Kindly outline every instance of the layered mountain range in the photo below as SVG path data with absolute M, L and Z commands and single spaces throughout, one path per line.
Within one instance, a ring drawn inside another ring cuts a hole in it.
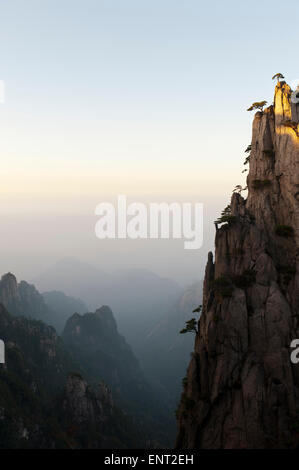
M 290 360 L 290 342 L 299 336 L 299 108 L 291 99 L 291 88 L 284 82 L 279 82 L 275 90 L 274 105 L 255 115 L 249 161 L 249 171 L 247 179 L 248 195 L 245 200 L 240 194 L 233 194 L 231 203 L 217 227 L 215 242 L 215 258 L 210 252 L 205 273 L 202 315 L 198 324 L 194 352 L 190 363 L 178 413 L 178 427 L 177 448 L 276 448 L 299 447 L 299 367 Z
M 6 363 L 0 366 L 1 413 L 0 428 L 2 447 L 60 447 L 75 448 L 98 447 L 115 448 L 130 447 L 165 446 L 170 445 L 174 438 L 173 413 L 148 383 L 134 354 L 124 338 L 119 334 L 113 314 L 109 307 L 102 307 L 94 313 L 73 313 L 66 322 L 61 338 L 50 324 L 62 321 L 73 307 L 84 308 L 84 303 L 76 299 L 70 298 L 59 292 L 51 292 L 41 295 L 34 286 L 22 281 L 18 283 L 14 275 L 8 272 L 0 280 L 0 335 L 5 344 L 6 352 Z M 5 435 L 5 428 L 11 430 Z
M 110 448 L 144 447 L 144 441 L 129 418 L 115 406 L 110 391 L 102 381 L 92 387 L 81 375 L 84 371 L 83 367 L 73 359 L 71 354 L 53 329 L 42 322 L 20 316 L 12 316 L 0 303 L 0 326 L 1 336 L 5 343 L 6 353 L 6 362 L 0 366 L 0 448 Z

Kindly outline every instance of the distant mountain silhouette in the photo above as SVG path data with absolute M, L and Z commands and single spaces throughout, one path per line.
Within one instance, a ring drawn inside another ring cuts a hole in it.
M 59 291 L 49 291 L 41 294 L 33 284 L 29 284 L 25 281 L 18 282 L 12 272 L 3 275 L 0 281 L 0 301 L 13 315 L 7 314 L 9 330 L 14 332 L 9 325 L 25 325 L 30 331 L 31 327 L 46 334 L 44 341 L 49 342 L 53 340 L 69 353 L 70 364 L 69 371 L 83 372 L 85 378 L 80 381 L 69 379 L 67 390 L 74 389 L 75 395 L 81 388 L 86 390 L 86 400 L 91 395 L 87 391 L 89 384 L 94 386 L 103 380 L 111 387 L 116 405 L 130 416 L 146 440 L 160 442 L 167 446 L 173 442 L 175 432 L 173 407 L 165 393 L 157 393 L 159 389 L 151 384 L 145 376 L 137 358 L 123 336 L 119 334 L 115 318 L 110 308 L 106 306 L 96 309 L 95 313 L 86 313 L 87 307 L 80 299 L 71 297 Z M 138 275 L 134 269 L 125 273 L 119 273 L 114 277 L 116 289 L 121 283 L 124 297 L 129 289 L 136 291 L 136 297 L 142 302 L 143 294 L 141 289 L 146 290 L 146 279 L 152 291 L 159 292 L 159 277 L 147 271 L 139 270 Z M 148 319 L 144 314 L 144 308 L 139 307 L 140 321 L 136 329 L 133 315 L 124 317 L 124 322 L 132 335 L 137 331 L 140 339 L 145 339 Z M 66 378 L 66 370 L 61 379 L 55 375 L 55 362 L 51 386 L 55 389 L 59 386 L 61 392 Z M 161 310 L 155 309 L 149 323 L 162 318 Z M 53 327 L 59 332 L 63 329 L 62 344 Z M 1 334 L 4 339 L 10 339 L 3 327 Z M 77 402 L 77 398 L 69 394 L 71 401 Z M 31 337 L 24 336 L 24 341 L 31 341 Z M 32 356 L 31 362 L 35 362 L 35 349 Z M 37 356 L 41 368 L 43 368 L 42 361 Z M 43 370 L 37 370 L 37 374 L 42 374 Z M 89 406 L 97 399 L 93 397 Z M 33 346 L 37 341 L 32 337 Z M 66 321 L 65 328 L 61 327 Z M 28 350 L 32 350 L 29 343 Z M 153 351 L 153 358 L 157 352 Z M 57 354 L 53 348 L 53 354 Z M 42 433 L 39 439 L 43 439 Z
M 78 297 L 86 303 L 89 310 L 94 311 L 100 305 L 109 305 L 114 312 L 120 331 L 133 346 L 136 336 L 142 336 L 160 320 L 178 298 L 183 290 L 175 281 L 161 277 L 145 269 L 131 269 L 107 273 L 89 264 L 73 258 L 64 258 L 50 267 L 49 269 L 32 280 L 40 292 L 57 290 L 62 291 L 69 296 Z
M 87 375 L 82 365 L 75 361 L 65 345 L 53 328 L 39 321 L 19 316 L 12 316 L 0 303 L 0 332 L 6 346 L 6 364 L 0 364 L 0 449 L 18 449 L 61 448 L 65 449 L 90 448 L 133 448 L 145 446 L 146 437 L 141 428 L 137 429 L 134 420 L 115 406 L 111 393 L 101 378 L 92 387 L 80 374 Z

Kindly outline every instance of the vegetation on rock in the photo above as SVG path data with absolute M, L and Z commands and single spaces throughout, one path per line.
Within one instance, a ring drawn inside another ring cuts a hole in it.
M 255 102 L 246 110 L 249 111 L 258 110 L 262 112 L 263 112 L 263 108 L 266 106 L 267 102 L 267 101 L 263 100 L 265 101 Z
M 252 182 L 252 188 L 255 189 L 263 189 L 268 187 L 271 186 L 271 181 L 268 179 L 264 179 L 262 180 L 258 179 L 254 179 Z
M 291 237 L 294 235 L 294 231 L 293 227 L 286 225 L 278 225 L 275 230 L 276 235 L 283 237 Z
M 221 212 L 221 216 L 214 222 L 215 224 L 228 223 L 232 223 L 236 222 L 237 218 L 238 217 L 233 216 L 231 212 L 231 206 L 229 205 L 225 207 L 225 209 Z

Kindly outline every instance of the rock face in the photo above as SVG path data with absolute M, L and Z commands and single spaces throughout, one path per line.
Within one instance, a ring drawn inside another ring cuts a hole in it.
M 109 439 L 106 434 L 112 420 L 115 419 L 115 412 L 112 397 L 110 392 L 106 385 L 102 382 L 96 388 L 92 388 L 79 374 L 71 373 L 68 377 L 65 388 L 60 413 L 63 422 L 67 424 L 67 430 L 72 439 L 76 444 L 72 447 L 78 447 L 78 441 L 85 448 L 102 448 L 109 447 Z M 115 441 L 115 431 L 112 426 Z M 93 432 L 89 431 L 93 428 Z
M 102 424 L 105 420 L 105 416 L 107 412 L 112 410 L 113 406 L 112 396 L 108 388 L 102 382 L 97 388 L 97 390 L 93 390 L 79 374 L 71 373 L 68 377 L 65 389 L 65 395 L 63 401 L 63 407 L 65 412 L 72 417 L 73 421 L 77 424 L 87 423 L 90 424 L 98 423 Z
M 238 193 L 233 195 L 231 203 L 231 218 L 216 231 L 215 248 L 215 262 L 210 252 L 206 268 L 203 297 L 203 311 L 198 326 L 193 356 L 189 366 L 186 383 L 178 411 L 178 425 L 179 429 L 176 447 L 181 448 L 281 448 L 298 446 L 299 412 L 299 366 L 290 361 L 290 342 L 299 336 L 299 170 L 298 106 L 291 103 L 291 90 L 284 81 L 276 86 L 274 105 L 254 116 L 249 173 L 247 178 L 248 196 L 245 201 Z
M 7 310 L 13 308 L 17 310 L 20 310 L 21 299 L 16 278 L 11 272 L 5 274 L 1 277 L 0 286 L 0 297 L 2 304 L 6 306 Z
M 70 317 L 65 326 L 62 336 L 64 342 L 72 352 L 74 356 L 80 363 L 84 364 L 89 376 L 90 380 L 104 379 L 114 392 L 115 396 L 127 400 L 140 400 L 143 390 L 146 395 L 147 384 L 144 378 L 138 362 L 130 347 L 122 336 L 118 332 L 116 323 L 111 309 L 107 306 L 103 306 L 94 313 L 87 313 L 83 315 L 76 313 Z
M 12 373 L 18 373 L 20 379 L 26 378 L 34 375 L 35 391 L 46 386 L 48 393 L 59 393 L 63 388 L 66 377 L 69 371 L 77 367 L 65 347 L 53 328 L 41 322 L 23 317 L 13 316 L 0 303 L 0 329 L 1 339 L 4 341 L 6 349 L 6 362 L 1 369 L 6 370 Z
M 66 321 L 75 312 L 83 313 L 88 310 L 84 302 L 77 298 L 70 297 L 59 291 L 51 291 L 41 294 L 34 285 L 22 280 L 19 284 L 14 274 L 10 273 L 5 273 L 0 280 L 0 301 L 7 309 L 11 314 L 41 320 L 54 327 L 59 334 L 62 331 Z
M 11 313 L 15 315 L 22 315 L 48 322 L 51 318 L 51 314 L 41 294 L 37 290 L 34 285 L 29 284 L 23 280 L 18 284 L 16 277 L 11 273 L 7 273 L 2 276 L 0 282 L 0 301 L 7 309 Z

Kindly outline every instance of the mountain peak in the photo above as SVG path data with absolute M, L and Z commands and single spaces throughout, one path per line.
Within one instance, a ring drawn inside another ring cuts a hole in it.
M 20 297 L 17 281 L 16 277 L 10 271 L 1 277 L 0 284 L 0 299 L 4 306 L 9 309 L 14 303 L 17 311 L 19 309 Z
M 14 315 L 21 315 L 28 316 L 39 319 L 47 320 L 49 315 L 48 309 L 41 295 L 37 290 L 34 285 L 29 284 L 25 281 L 21 281 L 18 285 L 15 275 L 9 272 L 2 276 L 0 282 L 0 300 L 10 313 Z
M 102 343 L 106 343 L 107 339 L 118 336 L 116 323 L 111 309 L 107 306 L 103 306 L 92 313 L 86 313 L 82 315 L 75 313 L 67 320 L 63 333 L 63 337 L 68 341 L 79 341 L 78 347 L 86 347 L 93 344 L 95 348 Z
M 9 272 L 4 274 L 3 274 L 1 278 L 1 281 L 12 281 L 17 282 L 16 277 L 13 273 Z

